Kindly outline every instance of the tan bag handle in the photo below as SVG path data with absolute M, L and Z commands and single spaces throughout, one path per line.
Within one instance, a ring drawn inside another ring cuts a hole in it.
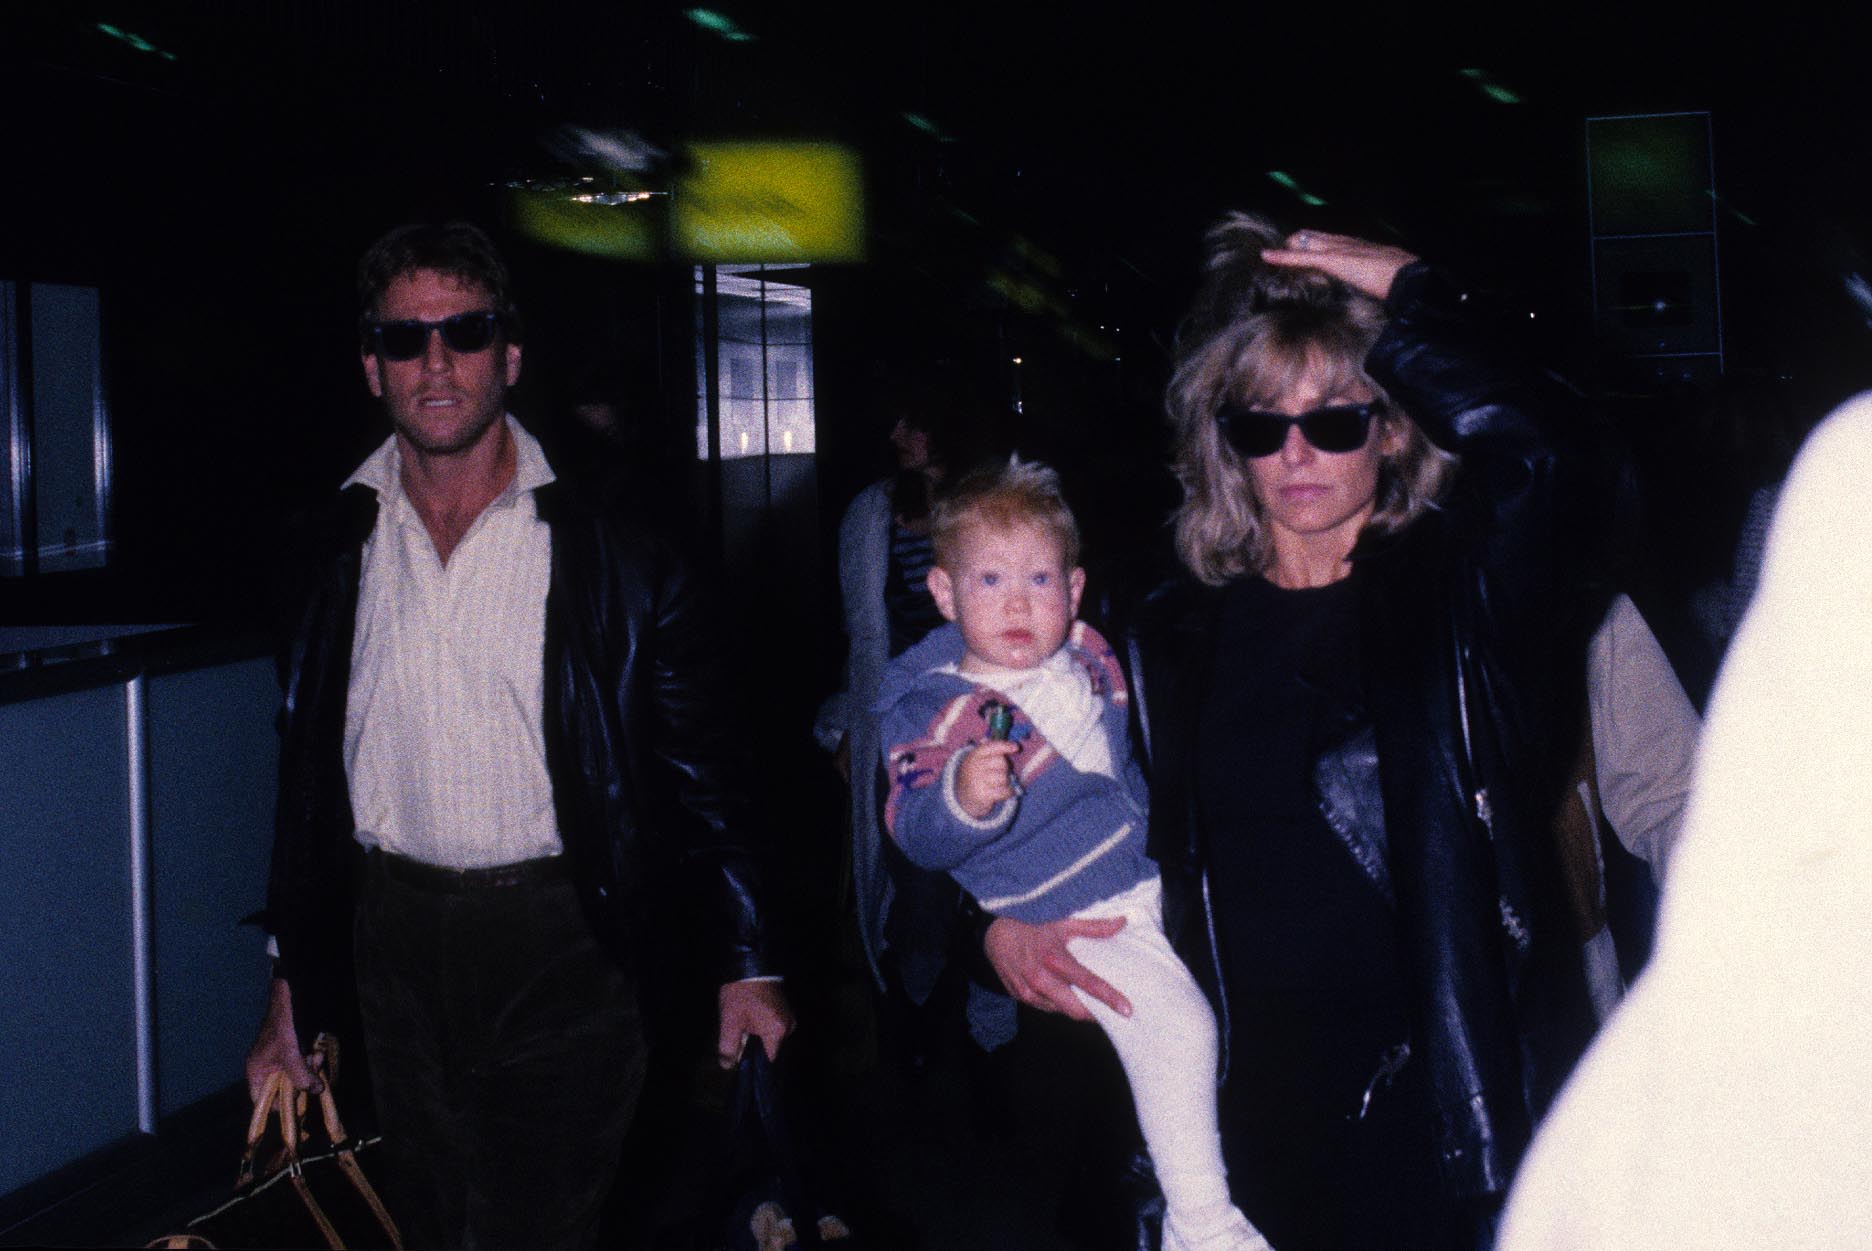
M 307 1106 L 306 1092 L 297 1090 L 285 1073 L 277 1071 L 270 1075 L 251 1116 L 236 1187 L 242 1189 L 254 1185 L 259 1174 L 255 1161 L 271 1120 L 277 1122 L 281 1141 L 281 1154 L 264 1170 L 267 1176 L 275 1175 L 282 1167 L 289 1173 L 291 1183 L 331 1251 L 344 1251 L 343 1241 L 305 1182 L 300 1162 L 299 1147 L 304 1135 L 302 1126 Z
M 342 1239 L 305 1182 L 300 1164 L 300 1146 L 309 1137 L 304 1125 L 309 1106 L 308 1092 L 296 1089 L 284 1071 L 271 1074 L 251 1115 L 237 1185 L 238 1189 L 252 1185 L 256 1178 L 256 1160 L 270 1121 L 277 1121 L 282 1146 L 280 1154 L 265 1171 L 269 1176 L 283 1167 L 291 1172 L 291 1181 L 331 1250 L 343 1251 Z M 334 1092 L 338 1047 L 336 1037 L 323 1033 L 314 1041 L 313 1056 L 324 1058 L 318 1067 L 322 1077 L 319 1099 L 322 1120 L 338 1166 L 364 1200 L 396 1251 L 404 1249 L 400 1230 L 355 1157 L 355 1148 L 339 1117 Z
M 255 1184 L 261 1170 L 256 1167 L 256 1159 L 266 1138 L 269 1121 L 277 1119 L 281 1148 L 279 1155 L 264 1171 L 269 1176 L 283 1164 L 297 1166 L 300 1135 L 299 1116 L 293 1114 L 294 1104 L 304 1097 L 294 1089 L 289 1078 L 282 1072 L 274 1072 L 268 1079 L 251 1115 L 236 1183 L 237 1190 Z
M 329 1140 L 335 1150 L 338 1165 L 365 1201 L 394 1248 L 401 1251 L 404 1245 L 397 1225 L 356 1159 L 355 1148 L 339 1117 L 334 1091 L 339 1059 L 338 1038 L 328 1033 L 320 1033 L 314 1044 L 314 1054 L 324 1057 L 321 1069 L 324 1075 L 320 1093 L 321 1113 Z
M 252 1184 L 257 1172 L 255 1164 L 270 1118 L 278 1121 L 282 1153 L 265 1171 L 270 1175 L 281 1163 L 296 1164 L 299 1158 L 299 1147 L 309 1137 L 303 1125 L 309 1102 L 307 1093 L 296 1089 L 282 1070 L 270 1075 L 251 1116 L 237 1186 Z M 335 1148 L 345 1143 L 347 1136 L 338 1115 L 333 1088 L 337 1070 L 337 1041 L 330 1034 L 321 1034 L 314 1044 L 313 1057 L 324 1057 L 318 1068 L 322 1079 L 320 1097 L 322 1114 L 330 1143 Z

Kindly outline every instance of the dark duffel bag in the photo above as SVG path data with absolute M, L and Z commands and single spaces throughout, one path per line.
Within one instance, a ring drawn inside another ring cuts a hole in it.
M 352 1140 L 340 1121 L 333 1092 L 337 1071 L 335 1042 L 322 1035 L 314 1051 L 321 1056 L 322 1090 L 318 1097 L 325 1141 L 315 1144 L 307 1128 L 308 1094 L 294 1089 L 286 1075 L 276 1072 L 253 1111 L 233 1196 L 190 1222 L 180 1231 L 146 1244 L 153 1248 L 288 1249 L 328 1247 L 334 1249 L 403 1249 L 401 1233 L 363 1169 L 360 1157 L 375 1150 L 380 1139 Z
M 866 1244 L 852 1232 L 825 1192 L 814 1159 L 788 1123 L 776 1072 L 758 1040 L 750 1040 L 740 1064 L 733 1100 L 730 1135 L 743 1157 L 742 1168 L 724 1175 L 730 1197 L 725 1205 L 727 1218 L 719 1237 L 708 1242 L 710 1251 L 790 1251 L 821 1247 L 844 1251 L 867 1251 Z

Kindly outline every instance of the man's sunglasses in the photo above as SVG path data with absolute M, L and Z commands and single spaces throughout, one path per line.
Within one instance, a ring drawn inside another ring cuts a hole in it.
M 1366 444 L 1372 419 L 1379 409 L 1374 404 L 1343 404 L 1326 406 L 1295 416 L 1239 408 L 1225 403 L 1216 414 L 1219 429 L 1232 448 L 1243 457 L 1258 458 L 1274 454 L 1284 445 L 1289 427 L 1297 425 L 1307 443 L 1320 452 L 1344 453 L 1358 450 Z
M 432 332 L 439 332 L 445 345 L 453 352 L 466 354 L 483 351 L 493 343 L 501 328 L 501 316 L 492 310 L 460 313 L 438 321 L 409 320 L 373 323 L 368 330 L 377 355 L 391 361 L 405 361 L 417 358 L 425 352 Z

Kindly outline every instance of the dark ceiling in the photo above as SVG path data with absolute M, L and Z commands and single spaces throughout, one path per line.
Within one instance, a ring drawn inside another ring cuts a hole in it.
M 1458 235 L 1518 232 L 1512 220 L 1581 224 L 1582 121 L 1587 115 L 1701 109 L 1716 113 L 1719 188 L 1765 228 L 1857 195 L 1868 121 L 1853 19 L 1792 12 L 1665 15 L 1634 5 L 1605 20 L 1558 6 L 1522 6 L 1481 24 L 1392 5 L 1382 17 L 1321 8 L 1171 2 L 1123 7 L 966 3 L 927 7 L 779 2 L 712 5 L 740 42 L 688 16 L 697 6 L 542 0 L 521 7 L 483 0 L 148 0 L 11 7 L 15 48 L 75 73 L 218 97 L 235 109 L 375 110 L 382 138 L 414 146 L 449 136 L 427 133 L 423 102 L 459 95 L 506 123 L 481 152 L 490 173 L 537 158 L 527 134 L 556 120 L 629 127 L 672 141 L 697 130 L 815 132 L 876 143 L 936 143 L 901 120 L 906 112 L 926 117 L 946 136 L 939 162 L 988 213 L 1006 213 L 1065 242 L 1151 250 L 1171 226 L 1244 200 L 1277 210 L 1302 207 L 1266 174 L 1281 169 L 1340 213 L 1415 233 L 1460 220 Z M 107 21 L 159 48 L 156 56 L 95 33 Z
M 873 263 L 829 280 L 844 289 L 824 302 L 823 396 L 830 423 L 865 411 L 875 339 L 917 337 L 913 314 L 1005 369 L 1011 334 L 1055 345 L 1060 415 L 1087 397 L 1148 425 L 1162 384 L 1163 346 L 1192 282 L 1201 228 L 1229 207 L 1253 208 L 1285 221 L 1392 238 L 1447 262 L 1510 306 L 1539 314 L 1537 345 L 1565 362 L 1596 349 L 1587 204 L 1586 118 L 1649 112 L 1709 112 L 1725 338 L 1730 372 L 1818 377 L 1833 397 L 1866 384 L 1865 317 L 1844 294 L 1850 275 L 1871 273 L 1862 32 L 1838 12 L 1675 16 L 1629 7 L 1608 20 L 1575 10 L 1501 6 L 1485 24 L 1396 6 L 1377 18 L 1335 8 L 1238 4 L 869 6 L 773 0 L 698 5 L 547 0 L 79 0 L 0 6 L 1 277 L 99 284 L 113 293 L 120 417 L 151 515 L 192 508 L 182 532 L 214 533 L 225 510 L 209 497 L 170 503 L 172 471 L 203 455 L 291 466 L 304 493 L 324 489 L 374 427 L 358 390 L 348 326 L 353 258 L 390 221 L 495 208 L 501 182 L 564 169 L 546 140 L 566 124 L 633 133 L 671 150 L 696 137 L 814 137 L 849 143 L 865 160 Z M 548 275 L 568 322 L 593 311 L 614 344 L 644 337 L 632 307 L 674 308 L 651 290 L 684 274 L 574 273 L 574 259 L 533 254 L 521 268 Z M 1077 341 L 1007 314 L 1023 282 Z M 694 398 L 681 368 L 657 376 L 672 421 Z M 277 507 L 278 486 L 236 480 L 254 516 Z M 611 286 L 610 306 L 572 298 L 578 284 Z M 1086 344 L 1122 321 L 1126 336 Z
M 775 0 L 700 5 L 543 0 L 523 6 L 485 0 L 123 0 L 9 7 L 3 18 L 16 129 L 10 165 L 25 196 L 3 248 L 45 265 L 45 221 L 141 195 L 151 213 L 202 216 L 188 200 L 205 186 L 249 196 L 295 237 L 328 233 L 339 257 L 389 215 L 555 166 L 541 139 L 565 123 L 633 131 L 669 148 L 696 136 L 810 135 L 849 142 L 865 153 L 879 257 L 940 272 L 955 249 L 1036 256 L 1067 285 L 1119 292 L 1127 317 L 1163 326 L 1187 290 L 1201 227 L 1230 206 L 1397 240 L 1448 260 L 1530 308 L 1583 324 L 1590 312 L 1585 118 L 1702 109 L 1711 115 L 1717 219 L 1733 351 L 1772 364 L 1791 338 L 1829 337 L 1857 317 L 1842 293 L 1845 276 L 1865 270 L 1869 108 L 1863 96 L 1859 24 L 1840 9 L 1669 13 L 1634 5 L 1607 17 L 1559 7 L 1519 6 L 1482 21 L 1391 5 L 1380 14 L 1244 4 L 866 6 Z M 188 116 L 157 137 L 136 132 L 166 111 Z

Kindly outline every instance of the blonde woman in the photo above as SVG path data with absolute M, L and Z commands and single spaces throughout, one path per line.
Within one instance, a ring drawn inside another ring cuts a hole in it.
M 1577 421 L 1564 416 L 1571 396 L 1488 340 L 1463 295 L 1436 271 L 1397 247 L 1308 230 L 1286 237 L 1260 219 L 1236 213 L 1211 230 L 1201 290 L 1181 331 L 1168 404 L 1184 501 L 1174 521 L 1184 576 L 1145 606 L 1131 649 L 1152 786 L 1152 854 L 1163 870 L 1167 927 L 1214 1001 L 1224 1038 L 1219 1114 L 1233 1198 L 1277 1248 L 1486 1247 L 1500 1200 L 1535 1118 L 1585 1041 L 1593 1022 L 1567 928 L 1547 924 L 1552 881 L 1542 835 L 1568 732 L 1550 710 L 1578 706 L 1552 679 L 1582 671 L 1583 632 L 1596 613 L 1578 587 Z M 1019 999 L 1076 1016 L 1071 984 L 1109 1002 L 1119 998 L 1071 955 L 1104 931 L 1083 925 L 1024 926 L 998 919 L 986 935 L 990 958 Z

